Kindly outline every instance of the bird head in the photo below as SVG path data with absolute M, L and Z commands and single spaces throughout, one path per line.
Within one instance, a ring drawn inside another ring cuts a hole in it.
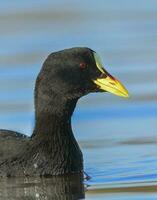
M 76 47 L 78 48 L 73 48 L 64 50 L 50 54 L 44 63 L 41 71 L 38 77 L 38 82 L 41 86 L 40 87 L 43 93 L 51 95 L 51 93 L 62 96 L 63 98 L 70 99 L 74 99 L 79 98 L 91 92 L 109 92 L 116 95 L 123 97 L 127 97 L 129 96 L 128 92 L 121 82 L 108 73 L 104 67 L 97 53 L 92 50 L 88 48 L 80 48 Z

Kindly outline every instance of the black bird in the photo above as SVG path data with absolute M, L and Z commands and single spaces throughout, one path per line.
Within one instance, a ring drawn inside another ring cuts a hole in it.
M 67 49 L 50 54 L 44 63 L 36 81 L 35 90 L 35 126 L 31 138 L 16 132 L 5 130 L 0 130 L 0 177 L 21 176 L 46 176 L 66 174 L 79 173 L 83 173 L 83 157 L 81 151 L 73 134 L 71 126 L 71 118 L 77 102 L 79 98 L 91 92 L 100 92 L 107 91 L 123 97 L 128 97 L 128 93 L 122 84 L 108 73 L 103 67 L 98 55 L 92 50 L 88 48 L 78 48 Z

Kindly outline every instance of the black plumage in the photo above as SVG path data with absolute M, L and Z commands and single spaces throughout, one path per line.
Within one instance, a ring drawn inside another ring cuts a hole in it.
M 0 130 L 0 176 L 44 176 L 77 173 L 83 173 L 83 157 L 80 149 L 73 135 L 71 124 L 71 118 L 77 102 L 79 98 L 91 92 L 103 91 L 94 81 L 98 78 L 105 79 L 109 75 L 104 69 L 104 73 L 98 68 L 94 55 L 94 51 L 88 48 L 72 48 L 50 54 L 45 61 L 36 81 L 35 92 L 35 124 L 33 133 L 31 137 L 26 136 L 15 132 L 4 130 Z

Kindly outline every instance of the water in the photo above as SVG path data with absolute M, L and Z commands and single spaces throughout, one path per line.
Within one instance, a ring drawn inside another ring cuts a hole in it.
M 106 69 L 120 79 L 128 89 L 131 95 L 129 100 L 124 99 L 107 94 L 92 94 L 85 97 L 80 100 L 73 117 L 73 128 L 76 136 L 83 151 L 85 164 L 85 170 L 92 178 L 87 181 L 78 180 L 77 177 L 71 177 L 47 179 L 1 179 L 0 190 L 0 199 L 71 199 L 84 198 L 84 192 L 87 200 L 95 200 L 106 199 L 111 200 L 118 199 L 125 200 L 136 199 L 149 200 L 156 199 L 157 195 L 157 122 L 157 78 L 156 80 L 157 69 L 156 65 L 157 61 L 157 2 L 153 0 L 141 0 L 137 1 L 122 0 L 116 1 L 112 0 L 88 1 L 57 1 L 39 0 L 38 3 L 30 1 L 22 2 L 18 0 L 13 2 L 1 1 L 0 14 L 0 42 L 1 46 L 0 51 L 0 127 L 18 131 L 30 135 L 33 128 L 34 113 L 33 102 L 33 90 L 36 77 L 46 56 L 51 52 L 62 49 L 74 46 L 87 46 L 98 52 L 102 58 Z

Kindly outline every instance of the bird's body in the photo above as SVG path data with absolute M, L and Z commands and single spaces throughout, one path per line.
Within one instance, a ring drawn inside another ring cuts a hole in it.
M 28 140 L 29 140 L 27 136 L 13 131 L 0 129 L 0 163 L 5 159 L 6 159 L 10 158 L 14 156 L 19 152 L 20 152 L 22 148 L 26 145 L 27 145 Z
M 36 81 L 35 92 L 35 124 L 33 133 L 31 137 L 26 136 L 12 131 L 4 130 L 0 130 L 0 177 L 21 176 L 46 176 L 66 174 L 79 173 L 83 173 L 83 157 L 79 146 L 74 137 L 71 126 L 71 117 L 79 98 L 91 92 L 108 91 L 123 96 L 128 96 L 127 92 L 123 86 L 103 69 L 94 51 L 87 48 L 73 48 L 50 54 L 44 63 Z

